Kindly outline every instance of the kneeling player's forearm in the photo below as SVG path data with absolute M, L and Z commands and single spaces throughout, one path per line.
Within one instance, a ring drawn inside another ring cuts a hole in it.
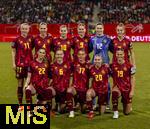
M 69 87 L 71 87 L 73 83 L 73 77 L 71 75 L 69 83 Z
M 90 87 L 91 89 L 92 85 L 93 78 L 90 78 L 89 81 L 89 89 Z
M 48 85 L 51 86 L 52 82 L 52 78 L 51 80 L 50 78 L 49 83 Z

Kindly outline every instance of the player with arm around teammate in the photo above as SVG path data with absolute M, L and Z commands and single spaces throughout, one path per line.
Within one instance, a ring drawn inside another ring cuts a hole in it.
M 56 104 L 57 111 L 60 113 L 65 113 L 66 111 L 66 107 L 68 107 L 68 104 L 66 103 L 67 97 L 67 91 L 68 87 L 72 84 L 71 81 L 72 80 L 71 73 L 72 72 L 71 67 L 71 62 L 65 62 L 64 59 L 64 51 L 62 50 L 56 50 L 55 55 L 54 63 L 51 65 L 50 69 L 52 77 L 50 81 L 50 86 L 54 88 L 56 92 L 55 100 Z
M 37 57 L 32 61 L 31 62 L 29 67 L 28 68 L 28 76 L 25 84 L 26 102 L 28 104 L 32 104 L 32 97 L 33 95 L 37 95 L 37 104 L 49 104 L 51 109 L 51 106 L 52 98 L 55 94 L 55 93 L 54 89 L 49 86 L 49 64 L 46 58 L 46 50 L 42 48 L 40 49 L 39 49 L 37 53 Z

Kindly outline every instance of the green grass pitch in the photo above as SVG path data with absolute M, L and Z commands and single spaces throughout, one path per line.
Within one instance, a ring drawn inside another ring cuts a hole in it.
M 125 116 L 121 113 L 120 114 L 120 118 L 117 120 L 112 119 L 112 113 L 108 113 L 103 115 L 104 116 L 97 116 L 92 120 L 88 120 L 85 115 L 83 115 L 77 114 L 75 118 L 71 119 L 66 117 L 68 116 L 66 115 L 60 115 L 56 117 L 51 119 L 51 129 L 150 129 L 150 46 L 149 44 L 145 44 L 135 43 L 134 46 L 135 55 L 136 59 L 137 70 L 136 77 L 136 85 L 135 94 L 133 100 L 133 111 L 130 116 Z M 11 51 L 10 44 L 8 43 L 0 43 L 0 104 L 13 104 L 17 103 L 16 90 L 17 82 L 15 78 L 15 74 L 13 70 L 12 71 Z M 120 102 L 119 104 L 120 109 L 122 112 L 122 106 Z

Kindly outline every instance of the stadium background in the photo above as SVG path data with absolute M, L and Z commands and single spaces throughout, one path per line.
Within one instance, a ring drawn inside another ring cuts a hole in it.
M 136 80 L 136 86 L 135 95 L 133 101 L 133 113 L 129 116 L 125 116 L 120 112 L 120 117 L 117 121 L 112 119 L 112 113 L 108 113 L 102 116 L 97 116 L 91 121 L 88 120 L 85 115 L 79 115 L 79 113 L 75 114 L 77 115 L 74 119 L 70 119 L 65 115 L 60 115 L 56 117 L 51 119 L 51 129 L 117 129 L 150 129 L 150 81 L 149 83 L 150 77 L 149 71 L 150 67 L 150 59 L 149 61 L 150 54 L 149 50 L 150 50 L 150 8 L 150 0 L 84 0 L 30 0 L 32 1 L 26 0 L 1 0 L 0 3 L 0 56 L 0 104 L 7 103 L 17 103 L 16 92 L 16 87 L 17 83 L 14 72 L 12 69 L 11 54 L 10 41 L 19 33 L 18 28 L 19 23 L 25 22 L 29 22 L 35 26 L 34 33 L 35 34 L 37 33 L 36 29 L 38 22 L 44 21 L 50 24 L 57 24 L 58 27 L 60 23 L 67 24 L 70 29 L 70 35 L 76 34 L 76 27 L 75 23 L 79 21 L 84 21 L 87 25 L 89 34 L 94 34 L 94 27 L 93 29 L 95 23 L 101 21 L 105 24 L 105 32 L 112 35 L 111 36 L 115 35 L 114 30 L 117 23 L 122 22 L 126 23 L 127 31 L 127 35 L 132 36 L 136 36 L 132 39 L 136 39 L 133 45 L 135 53 L 136 63 L 137 67 Z M 57 35 L 56 27 L 54 33 Z M 120 104 L 120 110 L 122 110 L 121 103 Z M 52 30 L 50 26 L 49 30 Z

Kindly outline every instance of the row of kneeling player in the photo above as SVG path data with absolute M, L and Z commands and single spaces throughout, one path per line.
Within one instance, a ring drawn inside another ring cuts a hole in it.
M 119 118 L 118 107 L 118 100 L 120 96 L 122 96 L 123 110 L 123 114 L 129 114 L 131 110 L 131 106 L 134 89 L 134 76 L 135 70 L 133 66 L 129 63 L 125 62 L 124 57 L 124 51 L 120 49 L 116 52 L 117 61 L 109 66 L 108 64 L 103 63 L 102 57 L 99 55 L 95 55 L 94 60 L 94 64 L 86 63 L 86 53 L 84 49 L 79 50 L 78 55 L 77 53 L 78 62 L 73 63 L 69 63 L 64 60 L 64 52 L 61 50 L 57 50 L 55 56 L 55 62 L 49 66 L 48 61 L 44 58 L 46 53 L 45 49 L 40 49 L 37 53 L 37 58 L 31 62 L 30 66 L 28 69 L 28 75 L 27 80 L 25 84 L 26 90 L 26 102 L 31 105 L 32 101 L 32 95 L 37 95 L 37 100 L 38 104 L 50 104 L 50 107 L 52 107 L 52 98 L 55 98 L 55 102 L 60 113 L 65 113 L 67 110 L 69 113 L 69 117 L 74 117 L 74 108 L 77 103 L 79 103 L 81 108 L 81 113 L 88 111 L 88 117 L 93 118 L 94 116 L 92 100 L 97 96 L 98 97 L 99 111 L 101 115 L 105 112 L 108 94 L 108 80 L 111 75 L 113 79 L 112 96 L 112 101 L 113 109 L 114 113 L 113 118 Z

